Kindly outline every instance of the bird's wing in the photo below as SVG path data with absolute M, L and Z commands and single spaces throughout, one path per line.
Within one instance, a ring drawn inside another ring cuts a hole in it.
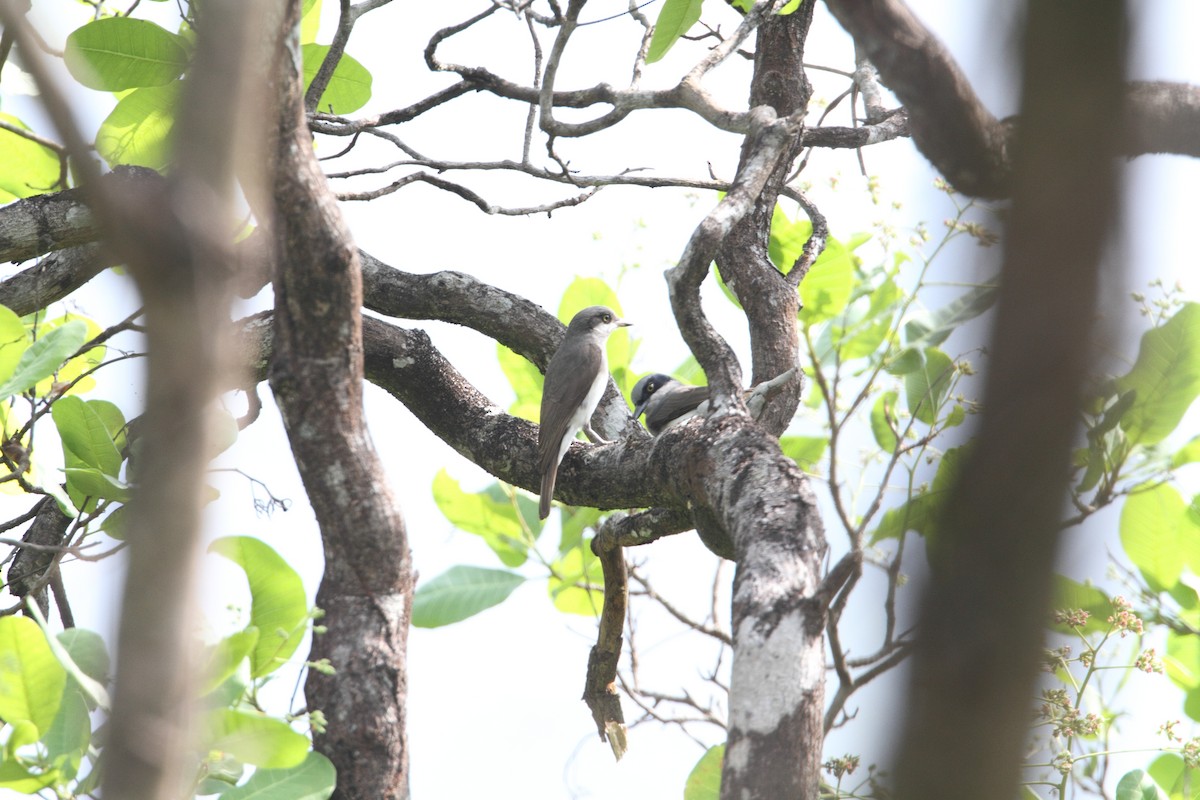
M 705 386 L 686 386 L 671 389 L 671 391 L 658 393 L 655 397 L 653 403 L 653 414 L 656 420 L 661 420 L 665 423 L 681 415 L 694 409 L 709 398 L 709 388 Z
M 582 404 L 592 385 L 595 374 L 603 368 L 603 353 L 599 346 L 590 343 L 583 351 L 582 358 L 571 364 L 559 363 L 558 352 L 547 367 L 541 405 L 539 436 L 539 462 L 543 473 L 557 458 L 560 445 L 568 430 L 573 411 Z M 547 409 L 552 407 L 569 411 L 557 414 L 551 424 L 547 425 Z

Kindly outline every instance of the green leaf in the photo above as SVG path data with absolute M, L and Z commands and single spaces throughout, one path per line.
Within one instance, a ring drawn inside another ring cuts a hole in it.
M 109 436 L 119 451 L 126 446 L 126 421 L 120 408 L 113 403 L 105 400 L 94 399 L 86 401 L 87 405 L 102 421 Z
M 1167 322 L 1146 332 L 1142 337 L 1138 357 L 1130 372 L 1115 381 L 1119 392 L 1137 391 L 1136 401 L 1120 421 L 1131 442 L 1147 445 L 1160 442 L 1176 428 L 1200 391 L 1200 303 L 1187 303 Z
M 462 490 L 460 484 L 443 469 L 436 474 L 433 484 L 433 497 L 438 507 L 450 522 L 463 531 L 482 537 L 505 565 L 511 567 L 521 566 L 528 558 L 528 546 L 526 534 L 516 511 L 510 503 L 500 503 L 483 493 L 468 493 Z
M 137 89 L 124 96 L 101 124 L 96 136 L 96 150 L 110 166 L 125 165 L 143 166 L 161 171 L 169 166 L 171 158 L 171 137 L 180 88 L 178 83 L 171 83 L 164 86 Z
M 110 707 L 109 697 L 105 686 L 108 682 L 111 663 L 106 644 L 99 634 L 89 630 L 73 628 L 59 632 L 51 643 L 52 650 L 69 675 L 68 690 L 73 686 L 83 693 L 90 705 L 106 709 Z
M 676 42 L 700 19 L 702 0 L 666 0 L 657 18 L 646 58 L 647 64 L 661 60 Z
M 346 115 L 358 110 L 370 100 L 372 88 L 372 75 L 363 65 L 344 51 L 337 64 L 326 88 L 318 102 L 317 109 L 322 112 Z M 301 46 L 303 60 L 305 91 L 309 87 L 330 49 L 328 45 L 309 43 Z
M 946 451 L 938 465 L 934 479 L 928 491 L 917 495 L 898 507 L 887 511 L 883 516 L 877 529 L 872 534 L 870 542 L 874 543 L 887 538 L 901 538 L 910 529 L 925 537 L 927 550 L 931 561 L 935 558 L 935 554 L 942 546 L 939 527 L 940 517 L 943 505 L 954 489 L 969 454 L 969 446 L 961 446 Z
M 562 612 L 592 617 L 598 616 L 603 606 L 603 575 L 600 563 L 588 544 L 582 542 L 578 546 L 562 555 L 551 567 L 552 575 L 548 582 L 548 590 L 556 608 Z
M 53 378 L 45 378 L 36 385 L 34 392 L 39 396 L 46 396 L 52 391 L 54 381 L 63 384 L 75 382 L 67 391 L 68 394 L 82 394 L 95 387 L 95 378 L 91 375 L 84 376 L 83 373 L 96 367 L 103 361 L 107 348 L 100 344 L 66 360 L 57 370 Z M 33 327 L 43 335 L 50 330 L 74 321 L 83 322 L 88 329 L 84 339 L 89 342 L 102 332 L 102 328 L 92 319 L 72 313 L 39 323 Z
M 917 419 L 930 425 L 935 423 L 944 401 L 950 389 L 954 370 L 954 363 L 945 353 L 934 347 L 924 349 L 924 365 L 920 370 L 912 372 L 905 376 L 905 388 L 906 400 L 910 413 Z
M 310 752 L 302 763 L 289 769 L 259 769 L 245 784 L 222 793 L 221 800 L 326 800 L 333 793 L 336 783 L 336 769 L 326 757 L 316 752 Z
M 943 423 L 946 428 L 956 427 L 960 425 L 965 421 L 967 414 L 966 410 L 963 405 L 956 403 L 947 415 Z
M 55 153 L 42 145 L 8 130 L 0 130 L 0 152 L 4 152 L 4 157 L 0 162 L 0 203 L 7 203 L 13 200 L 43 193 L 56 189 L 61 178 L 60 161 Z M 19 118 L 0 112 L 0 120 L 24 130 L 30 130 Z
M 507 571 L 460 565 L 453 567 L 430 581 L 419 586 L 413 596 L 412 623 L 415 627 L 433 628 L 455 623 L 475 615 L 504 601 L 525 579 L 520 575 Z
M 188 65 L 188 54 L 179 37 L 151 22 L 130 17 L 108 17 L 93 21 L 77 29 L 68 36 L 64 53 L 65 64 L 75 79 L 86 87 L 102 91 L 117 92 L 140 87 L 156 87 L 175 81 Z
M 41 738 L 47 749 L 47 754 L 52 761 L 67 756 L 63 761 L 72 762 L 71 778 L 78 768 L 79 756 L 86 751 L 90 743 L 92 734 L 88 705 L 83 695 L 78 689 L 68 686 L 65 691 L 58 713 L 48 732 Z
M 530 497 L 527 493 L 520 491 L 509 485 L 496 482 L 487 486 L 483 491 L 485 495 L 494 501 L 511 508 L 515 505 L 518 517 L 535 540 L 542 532 L 542 523 L 538 516 L 538 501 Z
M 920 350 L 906 347 L 891 357 L 885 367 L 888 373 L 898 376 L 906 376 L 921 369 L 924 365 L 924 359 Z
M 293 730 L 281 720 L 258 713 L 225 708 L 212 710 L 208 718 L 208 741 L 205 749 L 227 752 L 245 763 L 265 768 L 280 769 L 295 767 L 304 761 L 310 747 L 308 737 Z
M 1189 691 L 1200 688 L 1200 637 L 1193 634 L 1183 634 L 1168 630 L 1166 654 L 1162 657 L 1166 674 L 1177 686 Z
M 304 636 L 309 615 L 303 583 L 295 570 L 266 543 L 251 537 L 225 537 L 214 541 L 209 547 L 209 551 L 226 557 L 238 564 L 246 573 L 252 600 L 250 624 L 259 630 L 259 639 L 251 655 L 251 676 L 257 678 L 269 674 L 288 661 Z
M 806 219 L 790 220 L 778 203 L 773 211 L 768 248 L 768 255 L 774 265 L 785 274 L 791 271 L 812 233 L 812 223 Z
M 1170 800 L 1193 800 L 1200 795 L 1200 769 L 1186 767 L 1184 759 L 1173 753 L 1163 753 L 1151 763 L 1148 769 L 1149 774 L 1159 786 L 1164 788 L 1169 794 Z
M 253 652 L 258 642 L 259 632 L 257 627 L 249 626 L 243 630 L 236 632 L 207 648 L 201 673 L 204 677 L 200 695 L 207 695 L 222 684 L 238 670 L 241 665 Z
M 893 429 L 897 429 L 896 404 L 898 393 L 894 391 L 887 391 L 880 395 L 873 406 L 870 415 L 870 426 L 875 440 L 883 453 L 888 454 L 894 453 L 898 442 L 897 436 Z
M 1172 468 L 1177 468 L 1186 464 L 1200 462 L 1200 434 L 1190 440 L 1173 455 L 1171 462 Z
M 104 421 L 95 408 L 76 396 L 66 396 L 57 400 L 52 407 L 52 416 L 66 450 L 73 454 L 84 464 L 114 478 L 118 477 L 123 459 Z
M 52 770 L 36 775 L 32 774 L 20 763 L 16 761 L 2 761 L 0 765 L 0 788 L 12 790 L 24 794 L 34 794 L 43 788 L 55 783 L 59 780 L 59 774 L 57 770 Z
M 131 496 L 130 487 L 122 481 L 92 467 L 68 467 L 63 470 L 65 474 L 68 491 L 76 496 L 93 499 L 97 498 L 111 500 L 123 503 L 128 502 Z
M 40 735 L 36 725 L 29 721 L 21 720 L 12 725 L 3 749 L 3 757 L 12 758 L 22 748 L 38 741 Z
M 514 352 L 502 344 L 497 343 L 497 358 L 502 371 L 508 379 L 516 397 L 509 409 L 509 414 L 538 423 L 540 414 L 540 405 L 544 379 L 539 369 L 530 361 Z
M 6 307 L 0 305 L 0 381 L 6 382 L 14 373 L 22 355 L 29 346 L 31 341 L 26 331 L 24 323 L 15 313 Z
M 782 436 L 779 441 L 783 453 L 797 463 L 799 467 L 807 472 L 814 472 L 821 460 L 830 440 L 826 437 L 790 436 Z
M 1178 582 L 1185 563 L 1200 564 L 1200 527 L 1190 519 L 1183 499 L 1177 490 L 1166 483 L 1135 489 L 1127 499 L 1121 511 L 1120 524 L 1120 538 L 1126 554 L 1139 570 L 1153 592 L 1169 590 Z
M 101 529 L 110 537 L 119 541 L 124 541 L 127 534 L 128 517 L 127 506 L 122 505 L 112 509 L 110 513 L 105 517 L 101 525 Z
M 301 15 L 301 31 L 300 38 L 301 44 L 308 44 L 314 42 L 319 28 L 322 6 L 322 0 L 303 0 Z
M 905 325 L 907 346 L 923 348 L 939 345 L 946 340 L 955 329 L 964 323 L 981 315 L 993 306 L 998 296 L 998 278 L 966 292 L 951 303 L 935 312 L 925 320 L 912 320 Z
M 1184 712 L 1193 720 L 1200 721 L 1200 689 L 1194 689 L 1186 693 L 1184 704 Z
M 881 319 L 861 322 L 840 332 L 840 340 L 837 345 L 839 358 L 844 362 L 873 355 L 878 352 L 891 331 L 891 317 Z M 830 325 L 831 330 L 836 326 Z
M 825 248 L 802 280 L 799 287 L 801 303 L 799 318 L 803 325 L 810 327 L 815 324 L 836 317 L 846 308 L 854 288 L 856 260 L 852 250 L 867 240 L 858 235 L 852 238 L 850 242 L 843 243 L 831 236 L 827 240 Z
M 1166 794 L 1148 773 L 1140 769 L 1135 769 L 1122 776 L 1117 785 L 1116 794 L 1116 800 L 1169 800 Z
M 10 616 L 0 618 L 0 718 L 11 724 L 21 721 L 28 721 L 34 724 L 40 733 L 48 732 L 60 707 L 66 682 L 66 672 L 54 655 L 41 628 L 31 618 Z
M 725 745 L 721 744 L 708 749 L 695 765 L 687 778 L 684 789 L 684 800 L 719 800 L 721 783 L 721 777 Z
M 45 378 L 53 374 L 63 362 L 83 345 L 87 332 L 87 324 L 77 319 L 54 328 L 32 343 L 22 354 L 12 375 L 0 385 L 0 398 L 6 398 L 24 392 Z
M 246 766 L 232 756 L 218 752 L 210 752 L 201 767 L 205 775 L 204 779 L 195 790 L 195 794 L 199 795 L 214 794 L 222 794 L 240 782 L 246 770 Z
M 580 546 L 583 539 L 584 531 L 590 528 L 595 528 L 603 514 L 597 509 L 593 508 L 564 506 L 561 510 L 561 535 L 559 549 L 560 554 L 566 553 L 572 549 Z

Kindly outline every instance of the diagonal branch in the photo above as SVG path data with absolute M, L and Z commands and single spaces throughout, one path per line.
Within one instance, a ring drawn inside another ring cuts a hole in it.
M 1006 197 L 1010 190 L 1009 129 L 985 108 L 951 54 L 900 0 L 827 0 L 826 4 L 832 14 L 853 37 L 856 44 L 878 70 L 883 81 L 902 102 L 909 115 L 909 126 L 916 146 L 956 189 L 968 195 L 993 198 Z

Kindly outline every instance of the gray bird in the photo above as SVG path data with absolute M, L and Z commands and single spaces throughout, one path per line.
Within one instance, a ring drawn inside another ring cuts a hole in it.
M 631 324 L 618 318 L 615 312 L 605 306 L 592 306 L 579 311 L 569 323 L 565 337 L 547 366 L 541 405 L 538 448 L 541 479 L 539 517 L 544 520 L 549 514 L 559 463 L 581 429 L 592 442 L 602 443 L 606 441 L 591 428 L 590 420 L 603 394 L 609 378 L 605 347 L 606 339 L 616 330 Z
M 645 376 L 636 383 L 631 393 L 631 400 L 635 406 L 633 413 L 635 420 L 645 413 L 646 427 L 655 437 L 674 425 L 681 423 L 695 416 L 706 416 L 710 409 L 710 387 L 685 385 L 669 375 L 657 373 Z M 752 417 L 756 419 L 760 416 L 767 400 L 778 393 L 779 389 L 795 377 L 797 369 L 791 368 L 775 378 L 763 382 L 745 392 L 746 403 Z
M 691 386 L 683 384 L 671 376 L 659 373 L 646 376 L 639 380 L 632 390 L 631 399 L 635 405 L 634 418 L 640 418 L 644 411 L 646 418 L 646 427 L 655 437 L 671 426 L 682 422 L 697 414 L 707 412 L 700 407 L 709 400 L 709 388 L 705 386 Z

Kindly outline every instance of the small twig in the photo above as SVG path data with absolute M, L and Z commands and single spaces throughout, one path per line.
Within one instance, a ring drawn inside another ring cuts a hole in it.
M 409 184 L 416 182 L 427 183 L 459 196 L 478 207 L 483 212 L 490 215 L 517 216 L 526 216 L 541 213 L 549 213 L 562 208 L 576 206 L 590 199 L 601 187 L 595 187 L 574 196 L 534 206 L 510 208 L 491 204 L 471 189 L 433 175 L 424 172 L 410 174 L 385 187 L 367 192 L 355 193 L 337 193 L 337 198 L 342 201 L 371 200 L 390 194 Z
M 357 17 L 353 12 L 349 0 L 340 0 L 340 10 L 338 26 L 328 51 L 306 92 L 304 100 L 305 110 L 310 113 L 315 110 L 332 77 L 334 71 L 344 54 L 345 47 Z
M 715 639 L 724 645 L 733 647 L 732 637 L 724 631 L 697 621 L 693 620 L 656 592 L 651 587 L 648 581 L 636 568 L 630 567 L 628 576 L 638 583 L 646 597 L 660 605 L 665 611 L 681 623 L 695 631 Z
M 526 15 L 526 21 L 534 52 L 534 64 L 532 86 L 536 89 L 540 88 L 543 55 L 541 45 L 533 25 L 534 21 L 531 16 Z M 537 121 L 538 107 L 536 103 L 530 103 L 527 115 L 522 148 L 522 163 L 528 165 L 534 128 Z
M 786 277 L 790 284 L 797 287 L 824 250 L 828 239 L 828 223 L 824 216 L 803 192 L 791 187 L 785 187 L 781 193 L 794 200 L 802 207 L 812 224 L 812 231 L 809 238 L 805 243 L 799 255 Z
M 32 131 L 4 120 L 0 120 L 0 130 L 5 130 L 42 146 L 52 151 L 58 156 L 62 156 L 66 155 L 67 151 L 63 145 L 43 137 L 37 134 Z
M 42 502 L 39 500 L 29 511 L 13 519 L 0 524 L 0 532 L 10 530 L 36 517 Z M 12 544 L 14 540 L 10 540 L 0 539 L 0 544 Z M 22 546 L 21 542 L 16 542 L 16 546 Z
M 384 6 L 388 4 L 392 0 L 361 0 L 363 1 L 353 5 L 349 14 L 355 23 L 359 17 L 371 11 Z
M 57 608 L 64 629 L 75 628 L 75 623 L 62 579 L 61 572 L 57 564 L 52 571 L 49 582 L 49 586 Z

